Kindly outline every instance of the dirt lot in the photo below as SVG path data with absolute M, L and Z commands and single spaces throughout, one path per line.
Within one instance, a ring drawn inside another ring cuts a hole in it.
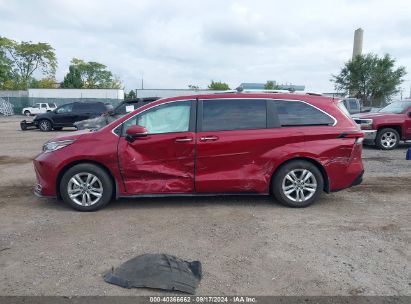
M 57 132 L 19 131 L 19 117 L 0 119 L 0 295 L 148 295 L 160 293 L 145 289 L 125 289 L 105 283 L 102 279 L 103 272 L 137 255 L 145 253 L 168 253 L 190 260 L 198 259 L 202 262 L 204 275 L 197 294 L 208 295 L 248 294 L 253 295 L 411 295 L 411 161 L 405 161 L 406 144 L 394 151 L 385 152 L 365 147 L 364 156 L 366 173 L 363 185 L 344 191 L 328 195 L 324 194 L 319 202 L 307 209 L 291 209 L 280 206 L 267 197 L 180 198 L 120 200 L 95 213 L 78 213 L 55 200 L 38 199 L 32 193 L 35 177 L 30 160 L 40 151 L 43 142 L 56 135 Z

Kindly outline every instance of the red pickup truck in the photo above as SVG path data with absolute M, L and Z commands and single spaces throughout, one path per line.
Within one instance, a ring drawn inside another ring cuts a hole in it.
M 374 113 L 365 113 L 353 115 L 355 122 L 360 125 L 365 134 L 365 144 L 374 144 L 379 148 L 385 150 L 391 150 L 396 148 L 401 140 L 405 141 L 407 140 L 411 140 L 411 99 L 406 99 L 408 100 L 397 101 L 390 104 Z

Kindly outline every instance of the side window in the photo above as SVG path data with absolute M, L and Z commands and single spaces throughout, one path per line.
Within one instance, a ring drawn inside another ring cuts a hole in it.
M 349 109 L 350 106 L 348 101 L 345 99 L 343 101 L 346 108 Z
M 356 99 L 351 99 L 349 100 L 350 108 L 350 109 L 357 110 L 359 109 L 358 103 Z
M 47 108 L 47 104 L 41 104 L 41 108 Z
M 106 104 L 101 103 L 97 103 L 95 106 L 94 111 L 98 113 L 103 112 L 109 111 L 108 110 L 108 106 L 104 105 Z M 93 108 L 92 109 L 93 111 Z
M 262 99 L 215 99 L 211 100 L 203 100 L 202 131 L 240 130 L 255 129 L 262 129 L 267 127 L 267 117 L 266 100 Z
M 73 111 L 75 112 L 79 112 L 82 113 L 90 111 L 90 106 L 86 103 L 75 103 L 73 107 Z
M 192 103 L 191 99 L 186 101 L 180 101 L 168 103 L 157 106 L 154 107 L 136 115 L 124 123 L 123 128 L 123 136 L 124 136 L 128 128 L 133 125 L 139 125 L 145 127 L 148 131 L 149 134 L 173 133 L 176 132 L 185 132 L 189 130 L 190 120 L 190 112 Z
M 73 104 L 68 104 L 64 105 L 60 107 L 55 111 L 60 114 L 64 113 L 68 113 L 72 112 Z
M 275 101 L 278 118 L 282 127 L 290 126 L 318 125 L 334 125 L 334 120 L 330 116 L 319 110 L 310 105 L 300 101 L 294 101 L 279 100 Z

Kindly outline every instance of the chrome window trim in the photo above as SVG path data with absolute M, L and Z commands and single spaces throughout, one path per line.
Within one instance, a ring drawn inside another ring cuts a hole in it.
M 195 100 L 198 99 L 203 101 L 210 100 L 225 100 L 244 99 L 251 100 L 249 99 L 267 100 L 280 101 L 301 102 L 318 110 L 326 115 L 331 118 L 334 122 L 335 123 L 331 126 L 335 126 L 338 122 L 336 118 L 323 110 L 305 101 L 298 99 L 292 99 L 276 98 L 264 97 L 266 98 L 260 97 L 255 98 L 253 97 L 239 97 L 221 98 L 215 97 L 217 98 L 205 98 L 207 99 L 201 98 L 194 98 L 169 101 L 167 102 L 161 103 L 146 109 L 132 116 L 120 124 L 113 128 L 112 127 L 111 133 L 118 137 L 122 137 L 113 132 L 115 131 L 114 130 L 118 128 L 129 120 L 135 117 L 135 116 L 145 112 L 146 111 L 162 105 L 176 102 L 185 101 Z M 300 125 L 303 126 L 305 125 Z
M 242 97 L 234 98 L 236 97 L 232 97 L 228 98 L 218 98 L 202 99 L 198 99 L 203 101 L 210 100 L 224 100 L 243 99 L 248 99 L 246 100 L 255 99 L 271 100 L 276 101 L 287 101 L 294 102 L 292 101 L 301 102 L 316 109 L 330 117 L 334 122 L 335 123 L 331 126 L 335 126 L 338 122 L 337 119 L 333 116 L 329 114 L 323 110 L 305 101 L 298 99 L 292 99 L 276 98 L 272 98 L 268 97 L 264 98 L 258 97 L 259 98 L 247 97 Z M 300 125 L 303 126 L 305 125 Z

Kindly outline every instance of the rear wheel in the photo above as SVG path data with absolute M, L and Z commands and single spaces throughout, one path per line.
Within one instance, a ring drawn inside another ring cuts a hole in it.
M 31 115 L 31 112 L 27 110 L 25 112 L 24 110 L 24 115 L 28 117 Z
M 400 137 L 398 132 L 394 129 L 390 128 L 386 128 L 379 130 L 376 137 L 376 146 L 381 149 L 384 150 L 390 150 L 395 149 L 398 145 L 400 141 Z
M 71 168 L 64 174 L 60 184 L 60 192 L 63 200 L 73 208 L 79 211 L 94 211 L 102 208 L 110 202 L 113 191 L 113 186 L 111 178 L 104 169 L 92 164 L 79 164 Z
M 52 125 L 50 121 L 46 119 L 43 119 L 42 121 L 41 119 L 38 125 L 40 130 L 44 132 L 47 132 L 52 130 Z
M 274 177 L 272 183 L 272 191 L 277 201 L 282 204 L 291 207 L 307 207 L 317 200 L 323 191 L 324 184 L 323 177 L 319 169 L 313 164 L 307 161 L 301 160 L 290 161 L 290 162 L 279 168 Z

